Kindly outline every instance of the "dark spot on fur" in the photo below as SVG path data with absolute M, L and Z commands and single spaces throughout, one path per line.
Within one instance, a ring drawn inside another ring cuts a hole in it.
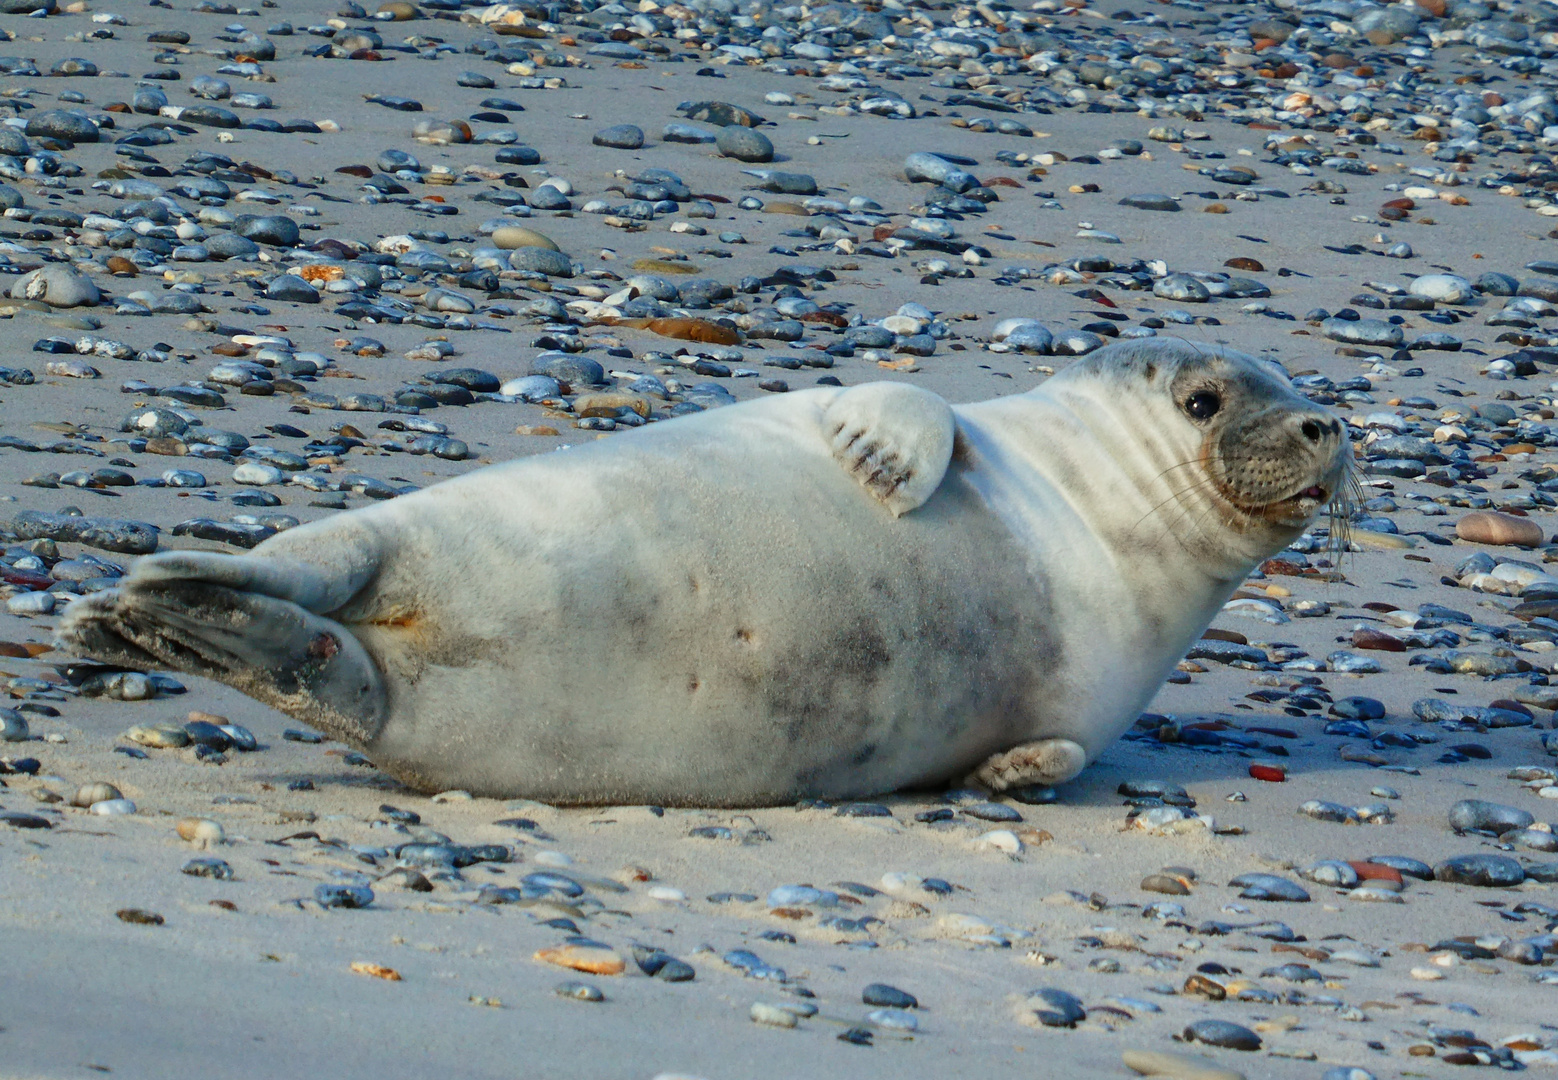
M 319 633 L 308 643 L 308 656 L 314 660 L 328 660 L 335 656 L 340 650 L 340 642 L 332 633 Z

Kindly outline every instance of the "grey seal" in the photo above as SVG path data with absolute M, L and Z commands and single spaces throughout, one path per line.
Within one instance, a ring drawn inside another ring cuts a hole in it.
M 806 390 L 680 418 L 550 454 L 487 467 L 418 492 L 282 532 L 243 556 L 180 550 L 142 558 L 117 588 L 73 601 L 57 632 L 62 645 L 122 666 L 178 669 L 224 682 L 359 749 L 411 787 L 581 804 L 754 805 L 861 796 L 966 777 L 995 789 L 1069 779 L 1122 734 L 1251 568 L 1296 537 L 1343 487 L 1352 460 L 1345 429 L 1335 416 L 1296 393 L 1277 364 L 1228 350 L 1154 338 L 1099 349 L 1029 392 L 961 406 L 901 382 Z

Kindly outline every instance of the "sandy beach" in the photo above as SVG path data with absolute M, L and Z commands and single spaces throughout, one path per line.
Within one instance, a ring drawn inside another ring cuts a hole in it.
M 1558 467 L 1555 414 L 1558 10 L 1545 3 L 1128 3 L 580 6 L 367 5 L 77 2 L 35 17 L 26 1 L 0 3 L 0 206 L 0 501 L 0 649 L 10 707 L 0 777 L 0 1078 L 376 1076 L 691 1078 L 1026 1076 L 1365 1080 L 1558 1065 L 1553 754 L 1558 583 L 1548 576 Z M 634 438 L 631 406 L 580 415 L 577 388 L 516 382 L 600 364 L 604 391 L 660 380 L 651 422 L 819 384 L 903 380 L 961 403 L 1028 391 L 1096 346 L 1149 332 L 1270 357 L 1346 422 L 1362 481 L 1345 552 L 1325 519 L 1246 583 L 1127 738 L 1040 804 L 964 791 L 905 791 L 858 804 L 729 811 L 630 806 L 579 808 L 408 791 L 356 753 L 219 684 L 99 672 L 51 645 L 72 596 L 112 586 L 148 535 L 157 550 L 241 551 L 276 531 L 565 443 Z M 723 320 L 736 345 L 701 344 L 628 323 L 659 318 Z M 1462 540 L 1458 522 L 1488 511 L 1519 545 Z M 1048 350 L 992 340 L 1012 317 L 1043 324 Z M 911 153 L 941 156 L 956 191 L 905 175 Z M 1274 874 L 1304 901 L 1263 900 L 1232 880 Z M 1498 855 L 1502 886 L 1446 860 Z M 619 964 L 593 973 L 536 957 L 548 952 Z M 107 519 L 87 544 L 62 517 Z M 560 249 L 504 246 L 521 227 Z

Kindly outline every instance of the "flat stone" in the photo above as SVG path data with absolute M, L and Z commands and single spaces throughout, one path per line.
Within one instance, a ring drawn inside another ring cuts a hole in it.
M 531 247 L 540 248 L 556 252 L 561 250 L 551 238 L 540 232 L 521 226 L 503 226 L 493 231 L 490 237 L 491 243 L 499 249 L 508 250 Z
M 1400 327 L 1382 320 L 1369 319 L 1349 320 L 1329 318 L 1322 321 L 1320 330 L 1325 337 L 1348 344 L 1382 347 L 1395 347 L 1404 344 L 1404 333 Z
M 1228 1021 L 1212 1019 L 1203 1019 L 1186 1026 L 1182 1036 L 1187 1041 L 1199 1042 L 1223 1048 L 1245 1051 L 1255 1051 L 1260 1049 L 1262 1041 L 1254 1031 L 1242 1025 Z
M 1151 1077 L 1160 1077 L 1166 1080 L 1246 1080 L 1245 1074 L 1236 1070 L 1226 1068 L 1207 1058 L 1200 1056 L 1152 1050 L 1125 1050 L 1122 1055 L 1122 1061 L 1126 1066 L 1139 1074 Z
M 540 949 L 533 954 L 534 960 L 598 975 L 617 975 L 622 973 L 626 966 L 624 959 L 609 947 L 595 945 L 565 945 L 558 947 Z
M 1127 206 L 1139 209 L 1155 211 L 1177 212 L 1182 208 L 1177 200 L 1165 194 L 1145 194 L 1129 195 L 1119 200 L 1119 205 Z
M 1484 887 L 1512 887 L 1520 884 L 1525 878 L 1525 872 L 1516 860 L 1507 856 L 1488 854 L 1470 854 L 1451 858 L 1436 865 L 1434 869 L 1434 878 L 1439 881 Z
M 1229 886 L 1241 889 L 1240 897 L 1248 899 L 1290 902 L 1309 902 L 1311 898 L 1307 892 L 1295 883 L 1277 875 L 1262 873 L 1248 873 L 1236 877 L 1229 882 Z

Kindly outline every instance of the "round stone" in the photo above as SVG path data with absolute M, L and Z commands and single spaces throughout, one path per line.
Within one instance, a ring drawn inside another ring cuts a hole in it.
M 635 150 L 644 146 L 645 134 L 640 127 L 630 124 L 620 124 L 595 132 L 592 141 L 595 145 L 621 149 Z
M 715 141 L 716 147 L 723 156 L 746 162 L 761 163 L 773 161 L 774 146 L 765 135 L 751 128 L 733 125 L 720 128 Z
M 1160 298 L 1181 302 L 1205 303 L 1211 299 L 1211 292 L 1204 283 L 1187 274 L 1175 273 L 1158 280 L 1153 286 L 1153 294 Z
M 605 369 L 597 362 L 585 357 L 561 353 L 541 353 L 532 361 L 531 374 L 551 377 L 559 382 L 574 385 L 599 385 L 606 381 Z
M 86 114 L 72 110 L 44 110 L 29 117 L 25 130 L 26 136 L 34 138 L 52 138 L 77 143 L 90 143 L 99 141 L 99 130 Z
M 549 277 L 571 278 L 575 275 L 572 263 L 568 256 L 559 251 L 540 246 L 522 246 L 514 249 L 509 256 L 509 266 L 515 270 L 539 273 Z
M 320 293 L 305 278 L 292 274 L 282 274 L 273 279 L 265 291 L 266 298 L 272 300 L 313 304 L 319 303 Z
M 101 300 L 101 294 L 96 285 L 84 275 L 65 265 L 50 264 L 21 276 L 10 287 L 10 298 L 42 301 L 52 307 L 96 306 Z
M 300 231 L 298 225 L 290 218 L 280 215 L 269 215 L 237 219 L 234 223 L 234 231 L 244 238 L 260 244 L 289 248 L 297 246 L 300 240 Z
M 1471 282 L 1457 275 L 1440 273 L 1424 275 L 1413 280 L 1408 287 L 1408 293 L 1413 296 L 1422 297 L 1441 303 L 1463 303 L 1475 297 L 1476 293 Z
M 213 260 L 222 261 L 233 259 L 253 258 L 261 250 L 254 240 L 229 232 L 212 234 L 202 244 L 208 255 Z

